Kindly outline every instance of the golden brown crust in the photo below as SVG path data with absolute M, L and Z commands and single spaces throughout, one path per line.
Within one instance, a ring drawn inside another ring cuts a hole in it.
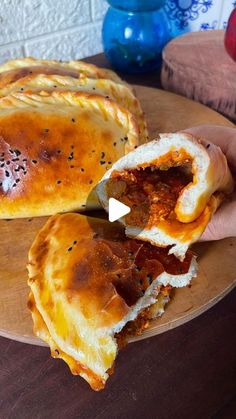
M 25 57 L 27 58 L 22 58 L 5 62 L 4 64 L 0 65 L 0 87 L 2 87 L 9 83 L 9 82 L 18 80 L 20 78 L 30 74 L 60 74 L 69 75 L 73 77 L 79 77 L 83 76 L 102 79 L 103 78 L 112 80 L 126 84 L 126 83 L 122 81 L 118 75 L 111 70 L 107 69 L 100 68 L 92 64 L 87 63 L 80 61 L 73 61 L 65 62 L 53 60 L 43 60 L 37 59 L 30 57 Z
M 51 75 L 55 74 L 63 76 L 68 76 L 76 78 L 76 79 L 80 77 L 79 73 L 73 69 L 69 69 L 57 67 L 37 66 L 33 66 L 35 67 L 23 67 L 8 71 L 0 73 L 0 88 L 3 88 L 12 83 L 14 83 L 28 76 L 31 76 L 41 74 L 46 74 Z
M 97 391 L 103 389 L 106 383 L 100 377 L 95 374 L 88 368 L 86 368 L 72 357 L 61 350 L 52 338 L 46 325 L 39 311 L 36 306 L 34 297 L 32 292 L 29 292 L 28 307 L 30 309 L 33 321 L 34 327 L 34 334 L 47 343 L 50 348 L 52 357 L 64 360 L 67 364 L 69 366 L 70 370 L 73 375 L 79 375 L 85 379 L 90 385 L 93 390 Z
M 137 119 L 140 136 L 140 143 L 143 143 L 147 141 L 147 129 L 145 119 L 139 102 L 129 87 L 108 79 L 94 79 L 86 77 L 75 78 L 70 76 L 50 74 L 37 74 L 33 73 L 21 78 L 15 82 L 11 82 L 4 87 L 0 89 L 0 97 L 3 97 L 15 92 L 25 92 L 27 93 L 38 92 L 67 91 L 79 91 L 101 95 L 109 99 L 110 98 L 134 114 Z M 38 69 L 38 67 L 33 67 L 34 69 Z M 46 70 L 51 69 L 48 66 Z M 1 73 L 0 75 L 0 81 L 1 79 Z
M 74 373 L 82 375 L 93 387 L 96 381 L 103 385 L 108 377 L 108 373 L 114 362 L 118 348 L 114 336 L 115 332 L 119 332 L 127 321 L 134 319 L 141 310 L 149 305 L 154 303 L 163 287 L 158 283 L 154 283 L 152 303 L 149 299 L 145 306 L 140 306 L 134 317 L 130 317 L 134 306 L 138 303 L 154 280 L 165 271 L 173 275 L 188 272 L 192 257 L 190 253 L 183 264 L 173 256 L 168 256 L 168 250 L 159 249 L 135 240 L 127 239 L 121 226 L 104 220 L 94 219 L 77 214 L 64 214 L 51 217 L 37 236 L 30 250 L 28 267 L 29 275 L 29 285 L 35 301 L 34 305 L 31 298 L 30 308 L 33 312 L 36 333 L 49 343 L 54 355 L 56 347 Z M 135 334 L 142 330 L 144 324 L 138 320 L 135 326 Z M 39 317 L 35 317 L 35 307 L 46 325 L 46 332 Z
M 0 191 L 1 197 L 0 218 L 9 218 L 48 215 L 73 210 L 85 209 L 86 204 L 93 208 L 99 206 L 95 194 L 86 202 L 92 190 L 112 163 L 138 143 L 138 133 L 137 124 L 132 114 L 111 100 L 98 95 L 80 92 L 52 92 L 43 95 L 16 93 L 0 99 Z

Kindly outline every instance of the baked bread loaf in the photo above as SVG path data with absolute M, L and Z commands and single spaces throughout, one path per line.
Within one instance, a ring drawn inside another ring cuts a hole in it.
M 233 180 L 226 159 L 220 148 L 185 133 L 178 133 L 174 134 L 160 134 L 160 138 L 139 147 L 116 162 L 104 176 L 97 189 L 100 201 L 104 208 L 108 211 L 109 197 L 115 198 L 132 208 L 131 212 L 120 220 L 126 227 L 126 234 L 130 237 L 135 237 L 158 246 L 172 246 L 170 251 L 182 260 L 191 243 L 197 241 L 203 232 L 212 215 L 223 200 L 224 196 L 231 193 L 233 189 Z
M 139 130 L 139 143 L 141 144 L 147 142 L 148 134 L 144 115 L 139 102 L 131 88 L 119 82 L 120 83 L 107 79 L 99 79 L 84 77 L 85 76 L 77 78 L 63 75 L 47 74 L 30 74 L 6 85 L 0 89 L 0 97 L 3 97 L 15 92 L 21 92 L 30 93 L 35 92 L 70 91 L 80 91 L 100 95 L 113 100 L 131 112 L 136 117 Z
M 15 93 L 0 99 L 0 218 L 16 218 L 46 215 L 62 212 L 82 210 L 100 207 L 96 195 L 91 193 L 95 186 L 114 161 L 139 144 L 139 134 L 136 119 L 130 112 L 113 101 L 100 95 L 83 92 L 64 91 L 39 94 Z
M 119 348 L 123 346 L 129 338 L 146 328 L 150 320 L 162 314 L 169 299 L 170 286 L 163 286 L 181 278 L 189 278 L 196 275 L 196 261 L 191 252 L 186 255 L 185 262 L 181 262 L 172 255 L 168 257 L 168 251 L 149 244 L 126 238 L 123 229 L 120 224 L 69 213 L 51 217 L 38 234 L 30 250 L 28 264 L 30 293 L 29 306 L 32 312 L 35 334 L 50 345 L 52 357 L 61 358 L 69 365 L 72 373 L 81 376 L 96 390 L 103 388 L 112 369 Z
M 0 87 L 3 87 L 8 84 L 28 75 L 37 74 L 49 74 L 70 76 L 75 78 L 86 77 L 100 79 L 109 79 L 119 83 L 127 84 L 112 70 L 100 68 L 92 64 L 86 63 L 82 61 L 74 61 L 64 62 L 53 60 L 42 60 L 29 57 L 8 61 L 0 65 Z

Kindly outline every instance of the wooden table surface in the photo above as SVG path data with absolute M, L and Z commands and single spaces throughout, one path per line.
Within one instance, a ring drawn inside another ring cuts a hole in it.
M 99 419 L 118 419 L 140 418 L 175 419 L 236 418 L 236 320 L 236 289 L 207 312 L 190 322 L 169 332 L 127 346 L 118 356 L 115 374 L 110 378 L 104 391 L 96 393 L 92 391 L 84 380 L 71 375 L 67 366 L 62 361 L 50 359 L 48 348 L 32 346 L 0 338 L 0 419 L 70 419 L 74 418 Z M 130 82 L 156 87 L 160 87 L 158 74 L 123 77 Z M 86 60 L 102 66 L 107 65 L 103 54 Z

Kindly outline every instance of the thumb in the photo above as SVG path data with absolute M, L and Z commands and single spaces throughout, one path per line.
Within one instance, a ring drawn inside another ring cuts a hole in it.
M 236 194 L 235 191 L 231 198 L 224 202 L 221 206 L 213 216 L 206 229 L 199 240 L 203 241 L 218 240 L 223 238 L 236 236 Z

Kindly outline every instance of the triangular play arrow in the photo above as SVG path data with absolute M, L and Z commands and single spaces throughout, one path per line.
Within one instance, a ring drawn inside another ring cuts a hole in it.
M 132 210 L 128 206 L 113 198 L 110 198 L 109 201 L 109 221 L 112 222 L 113 222 L 124 216 L 130 212 Z

